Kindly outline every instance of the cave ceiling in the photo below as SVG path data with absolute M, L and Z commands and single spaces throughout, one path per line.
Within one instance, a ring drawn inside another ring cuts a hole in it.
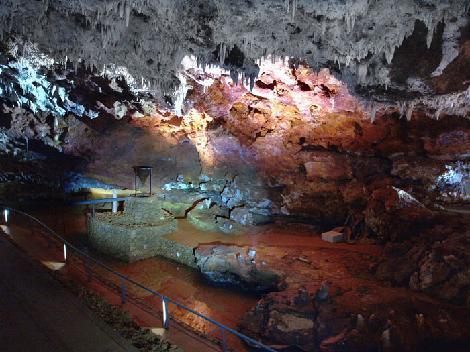
M 77 1 L 57 0 L 3 0 L 0 4 L 0 32 L 3 38 L 3 52 L 11 56 L 27 55 L 42 58 L 35 66 L 42 66 L 46 76 L 51 67 L 59 65 L 70 70 L 85 67 L 96 76 L 124 76 L 133 90 L 139 94 L 149 94 L 157 100 L 170 106 L 178 105 L 178 94 L 185 82 L 184 74 L 192 67 L 207 68 L 218 67 L 235 81 L 243 82 L 249 89 L 262 69 L 262 61 L 285 60 L 292 65 L 303 63 L 315 70 L 327 67 L 337 77 L 348 84 L 348 88 L 358 96 L 368 101 L 394 102 L 418 98 L 436 110 L 443 101 L 450 101 L 448 108 L 458 108 L 455 114 L 468 112 L 469 90 L 468 63 L 468 17 L 469 1 L 463 0 L 375 0 L 330 0 L 326 1 L 296 0 L 84 0 Z M 84 108 L 70 103 L 64 110 L 84 112 Z M 458 74 L 449 74 L 449 69 L 457 60 L 461 65 L 453 68 Z M 464 54 L 464 63 L 457 59 Z

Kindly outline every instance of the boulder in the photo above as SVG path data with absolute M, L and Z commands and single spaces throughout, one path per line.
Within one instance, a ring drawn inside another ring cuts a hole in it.
M 371 295 L 363 298 L 348 296 L 354 292 L 338 293 L 338 287 L 331 287 L 330 291 L 337 292 L 323 302 L 316 299 L 322 287 L 309 283 L 302 286 L 289 288 L 281 292 L 271 292 L 260 299 L 255 307 L 247 312 L 240 324 L 241 331 L 269 345 L 288 346 L 293 349 L 307 352 L 392 351 L 424 351 L 435 347 L 435 341 L 443 341 L 443 336 L 452 336 L 453 340 L 449 345 L 453 347 L 464 346 L 468 338 L 468 328 L 458 324 L 464 324 L 469 318 L 461 308 L 447 305 L 440 305 L 441 309 L 436 309 L 436 302 L 424 297 L 416 297 L 408 302 L 404 296 L 397 296 L 391 299 L 384 296 L 382 303 L 376 300 L 370 301 Z
M 217 285 L 233 287 L 248 291 L 257 292 L 266 292 L 280 289 L 283 285 L 283 276 L 277 271 L 269 268 L 269 266 L 257 262 L 256 257 L 256 250 L 248 247 L 228 246 L 200 245 L 195 250 L 196 263 L 198 267 L 207 280 Z
M 400 243 L 387 243 L 382 256 L 375 270 L 375 275 L 382 280 L 386 280 L 395 285 L 409 287 L 414 290 L 425 292 L 433 296 L 460 304 L 468 304 L 470 298 L 468 289 L 470 284 L 470 272 L 468 268 L 470 264 L 470 257 L 467 250 L 470 240 L 470 231 L 460 231 L 466 224 L 460 224 L 458 228 L 437 226 L 428 230 L 411 240 Z M 451 223 L 452 219 L 446 219 L 444 223 Z
M 315 302 L 315 293 L 302 288 L 301 289 L 284 291 L 281 293 L 271 293 L 265 296 L 257 303 L 256 307 L 249 311 L 244 317 L 240 325 L 242 331 L 251 335 L 256 335 L 271 344 L 285 345 L 294 346 L 303 351 L 313 350 L 316 340 L 316 318 L 318 311 Z
M 227 208 L 223 208 L 214 203 L 209 199 L 207 199 L 197 204 L 193 209 L 191 209 L 187 214 L 187 218 L 193 225 L 202 230 L 211 231 L 220 231 L 219 225 L 218 218 L 228 218 L 229 214 L 229 210 Z
M 272 221 L 268 211 L 264 211 L 261 209 L 253 208 L 241 207 L 239 208 L 234 208 L 230 213 L 230 219 L 244 226 L 253 225 L 259 225 L 268 223 Z M 266 214 L 261 214 L 264 212 Z
M 159 196 L 161 200 L 162 208 L 171 214 L 176 218 L 182 218 L 186 217 L 187 213 L 202 200 L 209 198 L 208 194 L 192 189 L 172 189 L 168 190 L 164 190 Z
M 379 241 L 403 241 L 432 226 L 436 220 L 434 214 L 409 193 L 404 190 L 391 186 L 387 186 L 374 190 L 369 200 L 365 212 L 365 223 Z

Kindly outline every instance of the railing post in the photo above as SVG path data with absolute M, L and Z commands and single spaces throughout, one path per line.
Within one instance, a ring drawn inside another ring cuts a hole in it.
M 4 208 L 3 213 L 4 223 L 7 224 L 8 224 L 9 219 L 10 211 L 8 208 Z
M 92 204 L 92 216 L 94 219 L 95 215 L 95 204 Z
M 105 264 L 88 256 L 81 250 L 70 244 L 72 250 L 74 255 L 85 259 L 84 263 L 88 280 L 92 281 L 92 266 L 95 265 L 99 268 L 104 268 L 120 280 L 121 301 L 122 305 L 126 304 L 126 281 L 130 285 L 134 285 L 162 299 L 163 317 L 163 328 L 169 329 L 170 316 L 168 304 L 171 303 L 182 309 L 202 318 L 218 326 L 221 330 L 221 347 L 224 352 L 228 351 L 227 332 L 232 334 L 251 344 L 260 347 L 266 351 L 276 352 L 274 349 L 248 337 L 223 325 L 212 319 L 177 302 L 173 301 L 168 297 L 162 295 L 130 279 L 115 271 Z M 63 242 L 63 251 L 64 261 L 67 262 L 67 250 L 68 242 L 53 230 L 36 218 L 30 215 L 15 209 L 8 209 L 12 212 L 25 216 L 31 220 L 31 230 L 34 234 L 34 225 L 36 224 L 47 230 L 47 233 L 40 232 L 39 234 L 49 234 L 48 237 L 53 243 L 59 245 Z M 99 280 L 100 275 L 97 271 L 96 276 Z M 29 224 L 26 220 L 23 226 Z M 116 289 L 115 284 L 112 284 L 113 289 Z M 133 300 L 131 295 L 131 303 L 135 303 Z M 52 237 L 53 234 L 56 238 Z
M 117 201 L 113 201 L 112 204 L 112 213 L 117 213 L 118 207 L 118 203 Z M 117 198 L 117 194 L 116 190 L 113 190 L 112 192 L 112 196 L 113 198 Z
M 126 302 L 126 288 L 125 283 L 122 279 L 121 284 L 121 303 L 123 306 Z
M 227 345 L 226 340 L 225 329 L 221 327 L 221 331 L 222 343 L 221 342 L 222 346 L 222 351 L 225 352 L 227 351 Z
M 169 327 L 169 318 L 168 309 L 168 305 L 165 298 L 162 297 L 162 302 L 163 320 L 163 327 L 164 329 L 168 329 Z

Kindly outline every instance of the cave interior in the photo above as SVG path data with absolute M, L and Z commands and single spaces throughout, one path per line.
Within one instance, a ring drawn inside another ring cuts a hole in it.
M 64 278 L 86 288 L 117 309 L 127 311 L 105 290 L 96 289 L 74 266 L 82 251 L 129 278 L 243 334 L 276 351 L 468 351 L 470 333 L 470 2 L 466 0 L 161 0 L 91 0 L 61 1 L 1 0 L 0 5 L 0 204 L 3 212 L 0 231 L 22 251 L 44 263 L 65 262 L 54 270 Z M 176 323 L 210 340 L 221 339 L 206 320 L 169 309 Z M 44 237 L 18 211 L 33 215 L 68 242 L 67 260 L 60 258 L 67 245 L 45 246 Z M 232 336 L 227 340 L 233 350 L 251 351 L 254 345 Z M 128 309 L 127 313 L 137 326 L 146 327 L 142 314 Z M 161 307 L 142 292 L 129 290 L 128 295 Z M 195 352 L 168 337 L 169 343 L 182 350 Z M 111 281 L 108 272 L 95 273 Z M 161 351 L 144 346 L 140 351 Z

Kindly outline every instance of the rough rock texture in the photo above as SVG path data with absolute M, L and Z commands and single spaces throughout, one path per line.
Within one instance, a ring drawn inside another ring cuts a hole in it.
M 162 208 L 162 204 L 154 197 L 145 198 L 138 197 L 129 199 L 126 205 L 124 212 L 117 214 L 107 213 L 101 214 L 97 214 L 88 218 L 88 231 L 90 244 L 97 249 L 104 253 L 125 261 L 129 262 L 150 257 L 159 254 L 159 248 L 163 246 L 161 237 L 176 230 L 176 220 L 164 212 Z
M 194 250 L 199 270 L 214 284 L 234 287 L 254 291 L 276 291 L 263 296 L 255 307 L 247 313 L 240 325 L 243 332 L 281 350 L 326 351 L 362 351 L 366 350 L 415 351 L 446 348 L 457 351 L 463 351 L 470 338 L 468 326 L 468 256 L 465 251 L 468 246 L 468 234 L 457 234 L 457 228 L 468 228 L 454 217 L 454 222 L 448 219 L 446 223 L 453 224 L 452 228 L 438 227 L 436 232 L 424 231 L 421 237 L 399 244 L 388 244 L 382 253 L 379 247 L 360 243 L 354 244 L 328 244 L 311 235 L 302 235 L 302 227 L 298 227 L 298 237 L 291 237 L 287 246 L 274 245 L 267 239 L 255 246 L 236 246 L 225 244 L 211 244 L 201 245 Z M 387 285 L 376 278 L 400 284 L 399 280 L 409 282 L 413 291 Z M 272 229 L 259 236 L 283 236 Z M 271 279 L 266 283 L 264 279 L 274 274 L 280 279 Z M 417 291 L 423 291 L 440 299 L 433 299 Z M 292 233 L 291 227 L 286 227 L 286 231 Z M 384 264 L 384 258 L 388 258 L 390 262 Z
M 278 62 L 264 68 L 251 93 L 242 87 L 234 87 L 227 77 L 215 78 L 209 73 L 202 77 L 211 77 L 213 84 L 204 88 L 191 81 L 194 86 L 189 95 L 193 107 L 182 117 L 156 109 L 145 108 L 146 113 L 118 120 L 77 118 L 70 115 L 58 120 L 62 133 L 57 141 L 50 132 L 43 135 L 31 131 L 41 130 L 42 123 L 25 110 L 18 110 L 5 135 L 12 146 L 21 134 L 46 144 L 54 141 L 54 148 L 82 158 L 82 163 L 75 165 L 75 170 L 105 182 L 132 188 L 131 166 L 138 164 L 155 165 L 153 184 L 163 200 L 167 200 L 165 209 L 176 217 L 185 217 L 194 209 L 190 218 L 199 224 L 204 217 L 208 227 L 225 228 L 262 224 L 283 219 L 321 223 L 326 227 L 348 224 L 354 227 L 359 224 L 365 210 L 368 225 L 377 237 L 381 237 L 380 217 L 390 210 L 398 211 L 398 207 L 380 206 L 380 197 L 393 198 L 393 191 L 388 195 L 383 195 L 383 187 L 407 193 L 419 203 L 433 211 L 437 202 L 444 206 L 466 203 L 470 197 L 470 176 L 468 162 L 470 126 L 468 120 L 442 114 L 440 121 L 429 119 L 417 106 L 410 121 L 400 118 L 400 108 L 390 107 L 377 110 L 373 123 L 366 108 L 350 94 L 345 84 L 333 77 L 327 69 L 316 72 L 305 65 L 294 66 Z M 54 131 L 54 118 L 44 121 L 47 131 Z M 201 202 L 211 200 L 204 207 Z M 407 213 L 406 206 L 400 213 Z
M 432 226 L 437 220 L 436 216 L 428 209 L 411 195 L 405 191 L 394 187 L 389 186 L 375 190 L 369 198 L 365 212 L 365 223 L 376 235 L 382 242 L 398 241 L 410 238 L 428 227 Z
M 285 350 L 316 351 L 420 351 L 431 349 L 439 349 L 446 341 L 454 351 L 464 351 L 469 332 L 458 324 L 463 323 L 464 315 L 459 313 L 456 309 L 448 310 L 444 308 L 435 310 L 433 303 L 425 300 L 417 300 L 412 303 L 403 298 L 403 302 L 391 300 L 382 305 L 378 302 L 355 308 L 344 302 L 348 299 L 354 299 L 351 294 L 333 290 L 322 296 L 323 287 L 307 285 L 302 287 L 277 293 L 271 293 L 264 297 L 251 312 L 247 314 L 242 324 L 243 331 L 263 338 L 264 342 Z M 421 312 L 430 312 L 424 316 Z
M 380 262 L 376 269 L 376 276 L 395 285 L 407 286 L 414 290 L 426 292 L 431 295 L 455 303 L 468 305 L 470 301 L 469 259 L 468 250 L 470 239 L 468 219 L 464 222 L 456 217 L 452 219 L 443 219 L 441 216 L 440 223 L 445 223 L 447 226 L 439 225 L 420 233 L 408 240 L 397 243 L 388 243 L 385 248 Z
M 218 285 L 239 288 L 249 291 L 261 293 L 281 289 L 284 285 L 282 275 L 278 272 L 268 267 L 265 262 L 257 263 L 256 256 L 256 249 L 233 246 L 224 246 L 202 245 L 195 249 L 196 262 L 199 269 L 204 276 L 211 282 Z
M 142 164 L 155 166 L 153 182 L 155 194 L 142 208 L 135 199 L 124 214 L 92 218 L 92 239 L 98 247 L 130 260 L 158 253 L 199 269 L 211 282 L 258 292 L 279 291 L 265 296 L 241 324 L 248 334 L 273 343 L 307 351 L 422 350 L 447 344 L 456 350 L 468 344 L 469 266 L 468 203 L 470 199 L 470 91 L 468 1 L 402 0 L 348 1 L 275 0 L 271 1 L 179 0 L 45 1 L 5 0 L 0 7 L 0 81 L 0 192 L 2 201 L 14 202 L 26 193 L 48 196 L 97 184 L 117 188 L 132 188 L 132 166 Z M 315 223 L 321 231 L 344 225 L 351 244 L 322 243 L 312 251 L 310 236 L 284 246 L 283 250 L 211 243 L 194 249 L 162 234 L 173 231 L 179 218 L 186 218 L 201 230 L 232 234 L 260 224 Z M 362 245 L 371 240 L 384 245 L 383 253 L 371 255 Z
M 182 352 L 182 349 L 164 340 L 155 334 L 149 329 L 140 327 L 128 314 L 122 312 L 120 308 L 109 304 L 107 301 L 88 290 L 82 288 L 72 287 L 73 289 L 78 291 L 77 293 L 81 299 L 83 299 L 87 306 L 96 313 L 108 324 L 122 336 L 129 340 L 139 351 L 148 352 Z
M 1 33 L 22 37 L 38 43 L 42 50 L 51 54 L 59 62 L 72 61 L 75 65 L 82 63 L 114 76 L 124 73 L 132 84 L 144 77 L 143 86 L 157 91 L 159 96 L 170 93 L 179 81 L 184 84 L 185 79 L 180 76 L 180 64 L 185 56 L 194 55 L 202 65 L 217 64 L 231 71 L 231 75 L 237 80 L 240 73 L 253 83 L 259 69 L 256 61 L 268 56 L 293 57 L 306 60 L 314 67 L 335 66 L 348 80 L 365 85 L 390 87 L 394 90 L 404 89 L 424 94 L 436 87 L 447 91 L 445 84 L 433 79 L 443 75 L 448 82 L 448 66 L 462 60 L 466 52 L 460 45 L 465 34 L 468 1 L 452 0 L 443 1 L 429 0 L 424 4 L 413 0 L 401 0 L 393 7 L 386 1 L 344 1 L 278 0 L 236 3 L 225 0 L 200 0 L 196 2 L 185 0 L 161 0 L 154 2 L 143 0 L 115 0 L 104 2 L 93 0 L 82 0 L 77 2 L 51 1 L 7 0 L 0 5 Z M 450 76 L 458 81 L 458 86 L 465 85 L 465 77 Z M 405 59 L 409 61 L 409 52 L 413 52 L 413 65 L 402 64 Z M 407 73 L 407 67 L 418 67 Z

